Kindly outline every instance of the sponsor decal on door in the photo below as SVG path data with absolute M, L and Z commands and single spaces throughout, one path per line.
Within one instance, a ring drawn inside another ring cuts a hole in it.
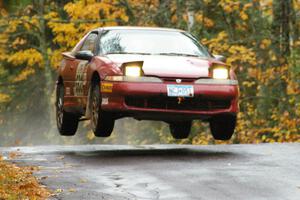
M 77 67 L 75 81 L 75 85 L 73 91 L 75 96 L 83 96 L 84 94 L 84 86 L 87 79 L 87 65 L 88 61 L 81 61 L 78 65 Z

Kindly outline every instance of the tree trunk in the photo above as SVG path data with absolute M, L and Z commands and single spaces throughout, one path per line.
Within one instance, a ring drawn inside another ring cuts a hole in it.
M 50 121 L 49 127 L 50 127 L 54 124 L 53 121 L 54 118 L 53 113 L 53 107 L 51 103 L 51 97 L 54 87 L 54 85 L 52 77 L 52 73 L 49 55 L 48 54 L 48 50 L 49 46 L 47 41 L 46 26 L 46 21 L 44 17 L 45 0 L 40 0 L 39 3 L 39 8 L 38 13 L 40 21 L 40 32 L 41 30 L 40 39 L 40 49 L 43 57 L 44 69 L 44 75 L 45 83 L 44 87 L 45 101 L 45 105 L 47 105 L 45 109 L 45 114 L 48 119 L 49 123 Z
M 281 58 L 285 58 L 290 55 L 290 19 L 292 15 L 291 14 L 291 4 L 292 4 L 291 0 L 275 0 L 273 3 L 273 21 L 272 30 L 275 47 L 276 50 L 277 48 L 276 54 Z M 286 63 L 286 59 L 284 59 L 285 61 Z M 282 64 L 284 63 L 279 63 Z
M 297 15 L 294 3 L 292 1 L 291 4 L 291 12 L 290 10 L 291 14 L 291 20 L 292 42 L 294 42 L 298 40 L 299 40 L 299 30 L 300 32 L 299 28 L 300 28 L 297 23 L 300 23 L 297 20 Z M 296 4 L 296 1 L 295 2 Z
M 282 30 L 281 36 L 282 34 L 282 48 L 281 55 L 284 57 L 286 57 L 290 55 L 290 20 L 291 12 L 290 14 L 291 8 L 291 0 L 282 0 L 281 3 L 282 11 L 281 32 Z
M 186 1 L 187 12 L 188 22 L 188 32 L 191 32 L 192 28 L 193 28 L 195 20 L 194 17 L 194 12 L 193 5 L 191 1 Z

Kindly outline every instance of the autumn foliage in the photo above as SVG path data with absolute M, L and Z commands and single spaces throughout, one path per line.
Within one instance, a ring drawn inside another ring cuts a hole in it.
M 88 31 L 95 27 L 122 25 L 155 26 L 178 28 L 188 30 L 214 54 L 220 54 L 227 57 L 227 62 L 237 73 L 240 85 L 240 110 L 238 124 L 235 136 L 228 143 L 292 142 L 300 141 L 300 42 L 299 38 L 300 24 L 300 3 L 296 0 L 255 0 L 251 1 L 243 0 L 210 0 L 196 1 L 166 0 L 162 1 L 156 0 L 84 0 L 66 1 L 39 1 L 39 3 L 25 4 L 22 8 L 11 11 L 5 7 L 1 8 L 0 31 L 0 78 L 1 82 L 0 97 L 0 126 L 3 133 L 0 137 L 6 137 L 9 144 L 13 144 L 15 135 L 21 130 L 32 135 L 38 131 L 25 125 L 34 123 L 41 124 L 38 129 L 40 139 L 52 141 L 57 141 L 55 136 L 50 137 L 48 133 L 53 126 L 49 121 L 55 117 L 51 114 L 53 110 L 51 102 L 53 87 L 55 79 L 55 70 L 59 65 L 62 52 L 71 50 L 81 37 Z M 134 120 L 120 122 L 115 132 L 122 132 L 122 136 L 116 135 L 102 142 L 112 143 L 125 141 L 134 144 L 179 142 L 172 139 L 166 126 L 155 122 L 141 125 Z M 218 143 L 212 139 L 206 124 L 195 121 L 190 138 L 179 143 L 204 144 Z M 78 141 L 97 143 L 92 134 L 86 131 L 84 125 L 80 131 L 87 134 Z
M 21 167 L 14 165 L 16 164 L 11 164 L 3 160 L 3 156 L 0 156 L 0 199 L 32 199 L 37 200 L 46 199 L 50 196 L 50 192 L 46 188 L 41 186 L 36 179 L 32 174 L 37 169 L 34 167 Z

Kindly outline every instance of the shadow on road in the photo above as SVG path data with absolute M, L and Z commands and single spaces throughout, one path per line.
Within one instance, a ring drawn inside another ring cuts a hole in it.
M 105 150 L 83 151 L 77 151 L 61 152 L 61 154 L 69 158 L 74 159 L 86 159 L 90 160 L 97 159 L 107 159 L 105 158 L 114 159 L 120 159 L 124 158 L 129 159 L 133 158 L 134 159 L 138 159 L 151 158 L 151 160 L 156 159 L 178 159 L 182 158 L 187 159 L 198 159 L 202 160 L 219 159 L 225 159 L 236 158 L 240 155 L 232 152 L 222 151 L 217 151 L 200 149 L 178 148 L 159 149 L 155 148 L 156 149 L 133 149 L 111 150 Z

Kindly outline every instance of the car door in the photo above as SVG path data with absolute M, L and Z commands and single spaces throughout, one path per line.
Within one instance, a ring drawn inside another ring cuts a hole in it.
M 63 59 L 61 63 L 60 69 L 60 73 L 63 78 L 64 83 L 65 95 L 65 103 L 71 106 L 75 106 L 76 107 L 80 106 L 84 107 L 86 103 L 86 92 L 84 92 L 86 87 L 87 77 L 87 70 L 89 63 L 88 61 L 79 59 L 76 58 L 76 53 L 80 51 L 87 50 L 95 52 L 95 43 L 99 33 L 95 31 L 90 33 L 83 37 L 83 38 L 75 47 L 72 52 L 63 53 Z
M 73 93 L 75 97 L 84 98 L 86 97 L 87 81 L 87 72 L 88 66 L 90 63 L 90 62 L 86 60 L 76 59 L 74 78 Z M 95 53 L 95 49 L 98 36 L 98 32 L 91 32 L 83 43 L 79 51 L 91 51 L 94 55 Z

